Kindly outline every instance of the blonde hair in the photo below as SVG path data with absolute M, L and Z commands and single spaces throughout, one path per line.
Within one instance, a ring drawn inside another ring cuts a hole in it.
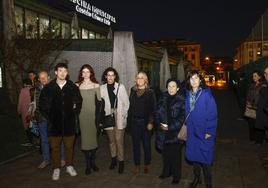
M 142 75 L 144 79 L 145 83 L 145 88 L 148 88 L 149 87 L 149 83 L 147 74 L 145 72 L 141 71 L 137 73 L 135 77 L 135 87 L 137 90 L 137 79 L 138 75 Z

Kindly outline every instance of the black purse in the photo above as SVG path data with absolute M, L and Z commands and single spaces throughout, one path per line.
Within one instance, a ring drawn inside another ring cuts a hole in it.
M 102 128 L 116 127 L 115 126 L 116 122 L 115 119 L 115 114 L 113 113 L 110 114 L 105 116 L 104 119 L 104 120 Z M 116 96 L 114 104 L 114 109 L 118 100 L 117 99 L 118 92 L 120 84 L 119 83 L 117 90 Z

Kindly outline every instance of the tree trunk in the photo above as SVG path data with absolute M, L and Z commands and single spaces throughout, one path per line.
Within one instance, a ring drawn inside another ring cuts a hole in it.
M 12 78 L 11 74 L 12 74 L 15 67 L 10 63 L 8 58 L 6 58 L 6 54 L 9 54 L 8 49 L 9 51 L 11 47 L 12 48 L 14 41 L 14 37 L 16 33 L 15 21 L 14 2 L 13 0 L 3 0 L 2 3 L 3 24 L 3 64 L 4 72 L 3 70 L 5 81 L 5 87 L 12 103 L 15 104 L 17 103 L 18 93 L 18 87 L 14 86 L 14 84 L 19 83 L 19 82 L 21 78 L 18 77 L 18 81 L 16 78 L 16 83 L 14 83 L 14 78 Z

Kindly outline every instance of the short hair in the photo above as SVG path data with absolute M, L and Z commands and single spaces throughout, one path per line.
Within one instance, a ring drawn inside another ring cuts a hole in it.
M 27 78 L 26 78 L 22 80 L 24 86 L 25 85 L 32 85 L 32 83 L 31 79 Z
M 169 78 L 166 82 L 166 88 L 168 88 L 168 84 L 171 82 L 175 82 L 177 86 L 177 88 L 181 88 L 181 86 L 180 81 L 175 78 Z
M 39 77 L 41 73 L 46 73 L 49 77 L 49 75 L 48 71 L 44 70 L 42 70 L 38 72 L 38 77 Z
M 32 70 L 30 70 L 26 73 L 29 74 L 31 73 L 36 74 L 36 72 Z
M 191 87 L 190 79 L 192 76 L 197 75 L 199 78 L 201 82 L 200 81 L 200 86 L 201 88 L 205 88 L 207 87 L 204 79 L 200 72 L 197 70 L 193 70 L 189 72 L 187 76 L 186 87 L 188 90 L 192 90 L 192 85 Z
M 119 76 L 117 71 L 115 71 L 117 70 L 112 67 L 107 67 L 109 68 L 106 68 L 102 75 L 102 81 L 104 84 L 107 83 L 107 79 L 106 76 L 108 72 L 114 72 L 115 78 L 115 82 L 119 82 Z
M 143 75 L 145 82 L 145 88 L 148 88 L 149 86 L 149 82 L 148 77 L 146 73 L 142 71 L 141 71 L 137 73 L 135 77 L 135 83 L 137 79 L 137 77 L 140 73 L 141 74 Z M 137 84 L 135 84 L 136 89 L 137 88 Z
M 59 67 L 60 68 L 63 68 L 68 69 L 68 67 L 67 63 L 59 63 L 56 65 L 54 70 L 57 71 Z

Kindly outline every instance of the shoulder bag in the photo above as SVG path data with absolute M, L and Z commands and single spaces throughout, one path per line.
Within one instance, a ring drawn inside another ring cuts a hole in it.
M 116 122 L 115 121 L 115 113 L 113 112 L 110 114 L 105 116 L 104 119 L 103 125 L 102 128 L 116 127 L 115 126 Z M 116 96 L 113 109 L 114 109 L 118 100 L 117 98 L 118 92 L 120 85 L 121 84 L 118 84 L 117 93 L 116 91 Z
M 183 124 L 179 132 L 177 137 L 179 140 L 186 141 L 187 139 L 187 129 L 186 122 L 190 115 L 193 110 L 194 110 L 195 106 L 196 103 L 202 92 L 202 89 L 201 91 L 197 97 L 194 105 L 193 109 L 191 109 L 189 113 L 187 115 L 184 121 L 183 120 Z

